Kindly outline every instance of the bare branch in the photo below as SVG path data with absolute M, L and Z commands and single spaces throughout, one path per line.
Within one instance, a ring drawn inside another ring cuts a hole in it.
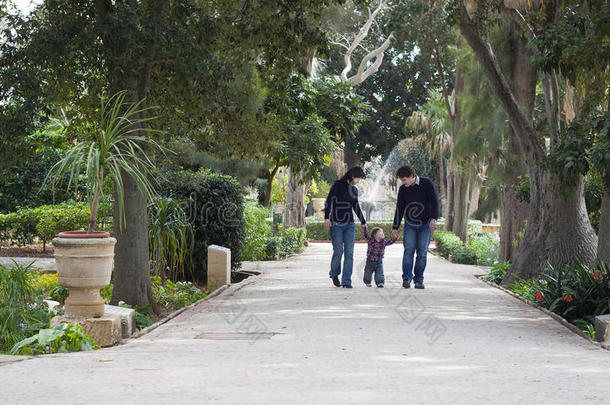
M 381 0 L 377 8 L 371 13 L 369 8 L 369 15 L 365 23 L 356 36 L 351 44 L 348 48 L 344 56 L 345 67 L 341 73 L 341 81 L 353 85 L 361 83 L 378 70 L 383 60 L 384 53 L 388 48 L 393 37 L 393 33 L 389 35 L 387 39 L 376 49 L 368 53 L 361 62 L 357 74 L 349 78 L 347 75 L 352 68 L 351 59 L 352 54 L 362 41 L 368 34 L 369 30 L 377 15 L 385 6 L 385 1 Z M 374 58 L 376 59 L 372 66 L 367 68 L 367 64 Z

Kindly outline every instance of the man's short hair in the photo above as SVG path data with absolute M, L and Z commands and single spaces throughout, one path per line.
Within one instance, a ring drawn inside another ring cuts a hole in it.
M 400 178 L 407 177 L 415 176 L 415 171 L 409 166 L 403 166 L 399 168 L 396 173 L 396 176 Z

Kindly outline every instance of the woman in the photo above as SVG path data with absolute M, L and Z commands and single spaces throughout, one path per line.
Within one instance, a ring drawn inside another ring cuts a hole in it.
M 329 232 L 333 247 L 333 255 L 331 261 L 330 277 L 336 287 L 352 288 L 351 279 L 353 267 L 353 254 L 355 238 L 355 228 L 353 212 L 357 215 L 363 228 L 366 226 L 366 221 L 358 203 L 358 190 L 355 186 L 360 180 L 365 178 L 365 174 L 361 167 L 353 167 L 342 177 L 333 184 L 326 199 L 325 212 L 325 227 Z M 344 259 L 341 283 L 338 276 L 341 272 L 341 259 L 344 254 Z

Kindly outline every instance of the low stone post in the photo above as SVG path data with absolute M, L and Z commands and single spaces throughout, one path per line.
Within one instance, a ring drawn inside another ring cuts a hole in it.
M 216 245 L 210 245 L 208 248 L 207 284 L 209 289 L 216 289 L 222 286 L 231 284 L 231 250 L 228 248 Z

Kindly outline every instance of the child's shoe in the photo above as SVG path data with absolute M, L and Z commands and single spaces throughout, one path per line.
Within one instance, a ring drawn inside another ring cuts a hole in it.
M 365 283 L 365 284 L 367 287 L 371 287 L 373 286 L 369 283 Z
M 377 287 L 380 288 L 384 288 L 384 284 L 378 284 Z

